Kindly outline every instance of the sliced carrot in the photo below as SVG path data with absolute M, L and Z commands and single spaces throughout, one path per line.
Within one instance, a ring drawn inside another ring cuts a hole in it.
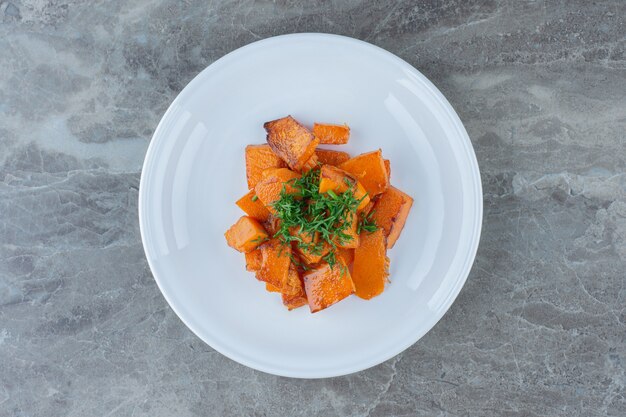
M 353 175 L 363 185 L 371 198 L 385 191 L 389 185 L 389 177 L 386 170 L 381 150 L 379 150 L 362 154 L 352 158 L 338 167 Z
M 236 203 L 245 213 L 254 218 L 260 221 L 265 221 L 269 218 L 270 214 L 268 210 L 264 205 L 258 198 L 253 189 L 245 195 L 239 199 Z
M 352 215 L 349 221 L 349 226 L 342 232 L 346 234 L 348 238 L 344 240 L 341 243 L 337 242 L 337 246 L 343 248 L 355 248 L 359 246 L 359 235 L 357 231 L 358 229 L 359 218 L 358 215 Z
M 387 248 L 392 248 L 399 237 L 407 218 L 413 203 L 413 199 L 409 196 L 395 187 L 391 186 L 384 193 L 380 195 L 375 204 L 373 209 L 373 213 L 371 217 L 378 226 L 382 228 L 387 239 Z
M 350 156 L 347 152 L 331 150 L 321 149 L 316 149 L 315 154 L 319 163 L 322 164 L 326 164 L 334 166 L 337 166 L 346 161 L 350 159 Z
M 247 253 L 252 251 L 258 247 L 268 236 L 268 235 L 262 225 L 255 219 L 248 216 L 243 216 L 232 226 L 226 231 L 225 235 L 228 245 L 241 252 Z
M 251 252 L 245 253 L 246 266 L 246 270 L 253 272 L 255 272 L 259 270 L 261 266 L 262 262 L 262 257 L 261 250 L 257 248 Z
M 355 249 L 345 248 L 338 248 L 337 251 L 337 255 L 341 257 L 346 265 L 350 265 L 353 263 L 354 259 L 354 255 Z
M 310 131 L 290 116 L 264 123 L 264 127 L 267 132 L 267 142 L 274 152 L 278 156 L 287 163 L 290 168 L 297 171 L 301 171 L 306 163 L 314 153 L 319 141 Z
M 290 268 L 287 285 L 287 290 L 284 290 L 282 294 L 282 300 L 284 305 L 290 310 L 300 307 L 308 303 L 302 280 L 296 267 L 292 264 Z
M 387 173 L 387 176 L 390 182 L 391 172 L 390 160 L 386 159 L 384 161 L 385 169 Z
M 337 193 L 344 193 L 351 185 L 354 189 L 354 197 L 361 200 L 361 202 L 357 209 L 360 210 L 364 208 L 369 203 L 370 199 L 365 189 L 361 183 L 355 179 L 352 175 L 341 169 L 330 165 L 322 165 L 320 172 L 320 185 L 319 192 L 324 193 L 331 190 Z
M 370 299 L 382 293 L 388 276 L 388 259 L 386 256 L 385 237 L 382 229 L 378 229 L 371 233 L 363 231 L 360 237 L 360 245 L 355 250 L 352 277 L 355 287 L 357 296 L 364 299 Z
M 306 295 L 308 300 L 309 306 L 312 313 L 322 310 L 332 305 L 354 293 L 355 289 L 348 269 L 342 259 L 338 258 L 336 263 L 332 269 L 327 263 L 322 263 L 317 267 L 306 272 L 303 277 Z
M 292 186 L 292 180 L 299 178 L 300 175 L 286 168 L 273 168 L 265 171 L 264 170 L 263 177 L 256 185 L 254 190 L 259 199 L 268 210 L 271 213 L 275 213 L 272 204 L 280 199 L 280 194 L 284 187 L 287 193 L 294 193 L 298 191 Z
M 272 239 L 260 246 L 262 257 L 262 262 L 261 267 L 256 274 L 256 278 L 261 281 L 271 284 L 275 288 L 283 289 L 287 283 L 289 268 L 291 264 L 290 253 L 290 248 L 281 244 L 277 239 Z
M 266 291 L 271 292 L 281 293 L 281 289 L 273 286 L 272 284 L 268 283 L 266 283 Z
M 315 123 L 313 127 L 313 134 L 319 139 L 321 144 L 344 144 L 348 143 L 350 135 L 350 129 L 348 125 L 325 124 Z
M 260 144 L 258 145 L 248 145 L 245 150 L 246 172 L 248 187 L 249 189 L 253 189 L 258 181 L 262 178 L 262 172 L 269 168 L 283 168 L 288 166 L 281 158 L 277 156 L 267 144 Z

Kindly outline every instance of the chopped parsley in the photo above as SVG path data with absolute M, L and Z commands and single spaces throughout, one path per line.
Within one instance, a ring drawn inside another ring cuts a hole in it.
M 319 256 L 333 268 L 337 263 L 336 254 L 337 247 L 349 242 L 353 238 L 349 233 L 349 229 L 357 213 L 357 209 L 362 202 L 362 198 L 355 198 L 353 190 L 354 184 L 351 184 L 346 192 L 338 194 L 331 190 L 325 193 L 319 193 L 320 173 L 319 169 L 314 169 L 289 182 L 293 189 L 288 193 L 284 185 L 278 200 L 272 204 L 276 216 L 280 221 L 280 227 L 274 235 L 284 245 L 295 244 L 302 253 Z M 374 231 L 377 227 L 369 215 L 359 219 L 358 230 Z

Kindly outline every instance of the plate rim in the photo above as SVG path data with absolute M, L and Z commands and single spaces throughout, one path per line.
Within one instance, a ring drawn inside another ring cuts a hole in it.
M 312 379 L 337 377 L 351 374 L 365 370 L 380 364 L 400 354 L 418 341 L 425 335 L 442 319 L 458 296 L 468 278 L 475 259 L 481 237 L 483 216 L 483 193 L 481 176 L 475 152 L 468 134 L 460 118 L 450 103 L 434 84 L 415 67 L 391 52 L 365 41 L 346 36 L 326 33 L 305 32 L 280 35 L 263 39 L 247 44 L 228 53 L 207 66 L 189 81 L 173 100 L 161 118 L 152 136 L 145 155 L 141 171 L 138 198 L 138 214 L 141 240 L 147 262 L 158 288 L 170 307 L 181 321 L 201 340 L 213 349 L 229 359 L 253 369 L 270 374 L 284 377 Z M 225 349 L 214 340 L 206 340 L 190 321 L 183 315 L 165 290 L 148 253 L 146 236 L 147 220 L 144 214 L 147 195 L 147 186 L 150 168 L 153 164 L 157 145 L 157 138 L 163 128 L 164 122 L 180 103 L 194 88 L 209 71 L 249 49 L 262 47 L 267 44 L 304 40 L 319 39 L 333 42 L 335 41 L 371 49 L 375 53 L 393 62 L 417 77 L 440 104 L 452 121 L 454 127 L 461 139 L 462 147 L 466 154 L 470 168 L 474 194 L 476 198 L 474 209 L 475 215 L 472 223 L 472 237 L 459 275 L 445 301 L 432 317 L 423 327 L 425 330 L 419 331 L 401 341 L 382 356 L 373 356 L 371 360 L 362 362 L 359 366 L 349 366 L 335 369 L 331 372 L 300 372 L 296 369 L 286 370 L 255 362 Z

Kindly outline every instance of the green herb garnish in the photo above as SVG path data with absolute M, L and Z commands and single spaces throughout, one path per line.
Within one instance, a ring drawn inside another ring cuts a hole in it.
M 251 199 L 252 202 L 254 202 L 258 200 L 258 196 L 255 194 Z
M 360 218 L 357 230 L 357 231 L 359 235 L 362 231 L 366 231 L 369 233 L 376 231 L 378 227 L 373 219 L 371 218 L 374 212 L 375 211 L 371 211 L 371 212 L 364 216 Z
M 338 194 L 331 190 L 325 193 L 319 193 L 320 173 L 319 169 L 313 169 L 304 174 L 299 178 L 289 181 L 295 192 L 288 193 L 284 185 L 279 200 L 272 204 L 276 216 L 280 221 L 280 227 L 274 235 L 284 245 L 288 245 L 294 242 L 303 253 L 320 256 L 327 247 L 331 249 L 321 258 L 332 267 L 337 264 L 336 253 L 337 246 L 341 246 L 354 238 L 348 233 L 362 199 L 357 199 L 353 193 L 354 184 L 349 184 L 348 191 Z M 376 224 L 367 217 L 359 220 L 358 226 L 359 230 L 375 231 Z

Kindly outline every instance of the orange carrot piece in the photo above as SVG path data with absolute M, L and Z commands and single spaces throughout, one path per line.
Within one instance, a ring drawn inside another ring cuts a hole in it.
M 273 152 L 269 145 L 265 144 L 260 144 L 258 145 L 248 145 L 245 150 L 246 172 L 247 181 L 249 189 L 253 189 L 257 183 L 262 177 L 262 172 L 269 168 L 283 168 L 287 166 L 285 162 Z
M 315 154 L 319 163 L 322 164 L 326 164 L 334 166 L 337 166 L 350 159 L 350 155 L 346 152 L 333 150 L 320 149 L 316 149 Z
M 267 142 L 274 152 L 278 156 L 287 163 L 290 168 L 297 171 L 301 171 L 314 152 L 320 141 L 310 131 L 290 116 L 264 123 L 264 127 L 267 133 Z
M 268 283 L 266 283 L 266 291 L 271 292 L 281 293 L 281 289 L 273 286 L 272 284 Z
M 389 185 L 389 177 L 386 170 L 381 150 L 361 154 L 341 164 L 339 167 L 354 176 L 364 187 L 371 198 L 385 191 Z
M 331 190 L 337 193 L 343 193 L 349 188 L 349 184 L 353 185 L 355 198 L 362 199 L 360 204 L 357 209 L 362 210 L 369 203 L 370 199 L 365 189 L 361 183 L 355 179 L 352 175 L 341 169 L 330 165 L 322 165 L 320 172 L 320 185 L 319 192 L 324 193 Z
M 390 160 L 386 159 L 384 159 L 384 163 L 386 172 L 387 172 L 387 176 L 390 182 L 391 172 Z
M 257 248 L 251 252 L 245 253 L 246 266 L 246 270 L 249 271 L 254 272 L 258 271 L 261 267 L 262 261 L 262 257 L 261 250 Z
M 234 225 L 225 232 L 225 237 L 227 241 L 228 245 L 241 252 L 247 253 L 252 251 L 258 247 L 268 236 L 268 235 L 262 225 L 256 219 L 246 216 L 242 216 Z
M 277 239 L 272 239 L 260 246 L 262 257 L 262 262 L 261 267 L 256 274 L 256 279 L 270 284 L 274 287 L 282 290 L 285 286 L 288 278 L 289 268 L 291 264 L 290 253 L 290 247 L 282 245 Z
M 306 294 L 311 312 L 314 313 L 324 309 L 332 305 L 354 293 L 355 289 L 348 269 L 342 259 L 338 258 L 336 263 L 332 269 L 327 263 L 322 263 L 317 267 L 306 272 L 303 277 Z
M 388 276 L 388 259 L 386 255 L 385 238 L 382 229 L 378 229 L 374 232 L 370 233 L 365 231 L 361 233 L 360 240 L 360 245 L 355 250 L 352 277 L 355 287 L 357 296 L 364 299 L 370 299 L 382 293 Z
M 407 218 L 413 203 L 413 199 L 405 193 L 394 187 L 390 186 L 387 191 L 381 194 L 374 205 L 373 212 L 371 218 L 378 226 L 382 228 L 387 239 L 387 248 L 392 248 L 399 237 Z
M 270 214 L 268 210 L 264 205 L 258 198 L 259 197 L 255 198 L 256 195 L 253 189 L 245 195 L 239 199 L 236 203 L 247 215 L 256 219 L 263 222 L 269 218 Z
M 259 199 L 268 210 L 271 213 L 276 213 L 271 204 L 280 199 L 280 193 L 284 187 L 287 193 L 294 193 L 298 191 L 293 187 L 292 182 L 293 179 L 299 178 L 300 175 L 286 168 L 273 168 L 265 171 L 264 170 L 263 177 L 256 185 L 254 190 Z
M 346 265 L 350 265 L 354 262 L 354 257 L 355 249 L 347 248 L 337 248 L 337 255 L 341 257 Z
M 321 144 L 344 144 L 348 143 L 350 135 L 350 129 L 348 125 L 324 124 L 318 123 L 314 123 L 313 129 L 313 133 L 319 140 Z
M 290 311 L 296 308 L 298 308 L 308 303 L 302 280 L 296 267 L 292 264 L 290 268 L 287 285 L 288 291 L 283 291 L 282 298 L 283 305 Z

